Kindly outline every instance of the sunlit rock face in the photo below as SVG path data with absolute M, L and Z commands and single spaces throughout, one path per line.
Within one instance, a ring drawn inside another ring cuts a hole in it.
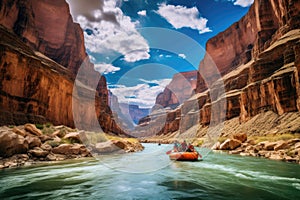
M 195 92 L 197 80 L 197 71 L 189 71 L 187 72 L 182 72 L 174 75 L 173 79 L 172 80 L 168 86 L 166 87 L 164 91 L 157 96 L 155 105 L 156 104 L 157 104 L 163 107 L 167 107 L 174 108 L 178 106 L 178 105 L 182 103 L 194 94 Z
M 238 117 L 241 123 L 245 122 L 261 112 L 272 111 L 280 115 L 287 112 L 299 111 L 300 107 L 299 73 L 300 67 L 300 2 L 295 0 L 255 0 L 248 13 L 239 21 L 235 23 L 223 32 L 212 38 L 207 42 L 206 49 L 207 53 L 199 66 L 199 72 L 196 87 L 196 94 L 189 100 L 173 111 L 168 111 L 167 118 L 165 125 L 157 134 L 165 134 L 179 130 L 183 132 L 190 127 L 199 123 L 204 126 L 214 123 L 218 123 L 223 117 L 226 120 Z M 167 104 L 172 105 L 174 101 L 166 91 L 157 97 L 157 101 L 165 108 Z M 212 103 L 212 95 L 222 85 L 224 85 L 225 94 L 220 98 Z M 214 73 L 212 65 L 216 65 L 222 77 L 220 80 Z M 212 111 L 213 104 L 217 107 L 226 99 L 225 108 L 220 108 Z M 140 120 L 141 126 L 145 126 L 150 121 L 150 117 Z M 225 110 L 222 117 L 222 110 Z M 173 79 L 171 83 L 177 81 Z
M 1 1 L 0 20 L 0 24 L 11 30 L 19 36 L 20 36 L 25 43 L 34 49 L 42 53 L 53 60 L 69 69 L 75 75 L 82 62 L 86 57 L 87 55 L 85 51 L 83 34 L 79 24 L 73 23 L 70 13 L 68 5 L 64 0 L 55 0 L 57 1 L 43 0 L 39 1 L 35 0 L 6 0 Z
M 35 123 L 44 123 L 47 121 L 57 124 L 63 124 L 74 127 L 74 120 L 80 123 L 80 128 L 92 128 L 99 127 L 99 123 L 104 131 L 118 133 L 123 133 L 112 118 L 112 113 L 108 105 L 108 92 L 105 78 L 94 70 L 94 65 L 90 63 L 86 53 L 83 34 L 79 24 L 73 23 L 68 4 L 63 0 L 52 1 L 48 0 L 4 0 L 0 2 L 0 23 L 1 27 L 0 50 L 0 68 L 1 72 L 0 81 L 0 112 L 1 124 L 23 124 L 28 122 Z M 73 88 L 76 75 L 84 62 L 84 75 L 79 74 L 80 83 L 73 94 Z M 78 108 L 78 112 L 73 116 L 72 107 L 72 103 Z M 93 117 L 96 111 L 96 119 Z M 88 88 L 94 86 L 96 88 Z

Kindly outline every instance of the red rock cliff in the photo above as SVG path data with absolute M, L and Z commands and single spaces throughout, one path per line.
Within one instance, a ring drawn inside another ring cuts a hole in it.
M 75 74 L 87 55 L 85 51 L 83 32 L 78 24 L 73 23 L 68 4 L 63 0 L 57 0 L 53 1 L 49 0 L 4 0 L 0 2 L 0 24 L 11 30 L 19 36 L 21 37 L 24 42 L 34 49 L 42 53 L 53 60 L 71 70 Z
M 42 123 L 49 121 L 55 124 L 64 124 L 70 126 L 74 126 L 74 120 L 80 121 L 81 128 L 95 127 L 99 122 L 103 130 L 107 132 L 123 133 L 112 118 L 112 113 L 108 105 L 108 91 L 106 87 L 106 81 L 104 77 L 100 77 L 99 73 L 94 71 L 94 67 L 86 57 L 87 55 L 85 51 L 83 33 L 79 25 L 74 23 L 69 12 L 68 4 L 63 0 L 50 1 L 50 0 L 4 0 L 0 2 L 0 24 L 5 27 L 1 27 L 0 50 L 0 68 L 1 72 L 0 83 L 0 123 L 4 125 L 11 124 L 23 124 L 27 122 L 38 123 Z M 85 63 L 85 74 L 80 80 L 79 88 L 73 92 L 75 76 L 83 62 Z M 73 103 L 79 106 L 79 111 L 76 116 L 73 116 L 72 109 L 72 96 L 74 100 Z M 96 116 L 98 120 L 93 120 L 93 115 L 96 109 Z M 90 98 L 91 96 L 96 98 L 96 103 Z M 93 85 L 95 86 L 94 90 L 88 87 Z M 80 95 L 82 99 L 78 98 Z M 76 101 L 84 99 L 79 102 Z
M 205 62 L 211 58 L 216 65 L 221 75 L 226 74 L 239 66 L 248 62 L 253 58 L 257 58 L 259 54 L 267 48 L 279 38 L 291 30 L 296 29 L 300 27 L 300 2 L 297 0 L 255 0 L 248 12 L 241 20 L 235 23 L 227 29 L 209 40 L 206 45 L 206 50 L 207 52 L 204 59 L 200 64 L 199 68 L 201 75 L 205 76 L 207 84 L 211 84 L 215 81 L 214 74 L 210 65 Z M 198 76 L 197 92 L 201 92 L 206 89 L 205 82 L 201 76 Z
M 174 108 L 178 106 L 178 105 L 182 103 L 193 95 L 196 88 L 197 80 L 197 71 L 191 71 L 187 72 L 182 72 L 174 75 L 172 80 L 168 86 L 166 87 L 164 91 L 157 96 L 155 104 L 160 105 L 163 107 L 167 107 Z
M 218 123 L 222 117 L 226 120 L 238 117 L 241 123 L 245 122 L 261 112 L 272 111 L 280 115 L 289 112 L 300 112 L 300 88 L 299 84 L 300 66 L 300 1 L 292 0 L 255 0 L 248 13 L 238 22 L 234 24 L 224 31 L 211 39 L 207 43 L 207 52 L 199 67 L 199 72 L 204 76 L 206 81 L 198 75 L 196 92 L 198 93 L 175 110 L 167 112 L 167 119 L 164 127 L 157 134 L 164 134 L 179 130 L 182 132 L 199 123 L 203 126 L 209 125 L 211 123 Z M 224 85 L 225 94 L 217 100 L 212 95 L 216 94 L 221 85 Z M 218 79 L 212 67 L 211 56 L 223 78 Z M 212 106 L 219 106 L 221 102 L 226 102 L 225 106 L 212 111 Z M 150 118 L 141 119 L 141 125 L 148 123 Z M 221 111 L 226 109 L 223 117 Z M 206 90 L 208 85 L 211 90 Z

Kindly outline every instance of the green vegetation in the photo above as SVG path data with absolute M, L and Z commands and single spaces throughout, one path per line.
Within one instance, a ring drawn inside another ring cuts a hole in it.
M 52 123 L 48 122 L 45 124 L 46 129 L 47 128 L 51 128 L 49 127 L 53 126 Z
M 300 138 L 300 134 L 298 133 L 295 134 L 291 133 L 285 133 L 283 134 L 279 134 L 273 135 L 273 134 L 262 136 L 250 136 L 249 135 L 248 140 L 254 140 L 255 142 L 255 144 L 257 144 L 264 141 L 275 142 L 280 140 L 284 140 L 284 141 L 297 138 Z
M 14 128 L 16 126 L 14 125 L 8 125 L 8 128 Z
M 228 140 L 228 137 L 219 137 L 218 139 L 218 143 L 219 141 L 222 145 L 223 141 L 224 143 L 227 138 Z
M 111 140 L 122 140 L 127 141 L 132 143 L 136 143 L 139 141 L 135 138 L 122 138 L 117 136 L 106 134 L 105 133 L 106 139 Z
M 62 142 L 52 141 L 47 141 L 48 144 L 53 148 L 59 146 L 61 143 Z
M 53 126 L 47 127 L 48 126 L 43 126 L 45 127 L 41 130 L 43 134 L 48 135 L 53 133 L 54 131 L 55 133 L 55 130 Z
M 40 129 L 41 131 L 44 127 L 44 125 L 43 124 L 35 124 L 36 128 Z
M 192 143 L 194 146 L 201 147 L 204 143 L 204 139 L 203 138 L 199 138 L 197 139 Z

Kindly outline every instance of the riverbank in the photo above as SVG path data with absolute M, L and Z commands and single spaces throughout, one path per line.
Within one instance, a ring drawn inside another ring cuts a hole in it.
M 124 153 L 140 151 L 144 148 L 138 140 L 131 138 L 118 137 L 118 136 L 102 133 L 91 132 L 74 129 L 62 125 L 60 126 L 54 126 L 50 124 L 41 125 L 39 124 L 26 124 L 23 126 L 4 126 L 0 127 L 0 169 L 13 167 L 17 167 L 25 165 L 31 165 L 37 163 L 44 162 L 61 161 L 69 159 L 77 159 L 112 153 Z
M 260 157 L 275 160 L 296 163 L 300 164 L 300 134 L 294 134 L 290 133 L 282 134 L 277 134 L 258 136 L 249 136 L 245 133 L 237 133 L 224 137 L 216 138 L 217 142 L 210 148 L 215 151 L 223 152 L 227 152 L 229 154 L 236 154 L 242 156 Z M 141 143 L 151 143 L 172 144 L 176 140 L 181 142 L 185 139 L 181 137 L 173 137 L 177 134 L 170 134 L 162 136 L 156 136 L 149 138 L 138 139 Z M 197 138 L 192 140 L 192 144 L 195 146 L 200 147 L 204 144 L 205 138 Z

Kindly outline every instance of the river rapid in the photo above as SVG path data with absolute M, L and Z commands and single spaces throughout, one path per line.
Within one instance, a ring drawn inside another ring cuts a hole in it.
M 203 161 L 193 162 L 171 162 L 165 152 L 170 149 L 172 145 L 143 144 L 146 149 L 142 152 L 118 155 L 108 155 L 95 159 L 75 160 L 64 162 L 37 165 L 15 169 L 7 169 L 0 171 L 0 199 L 86 199 L 204 199 L 279 199 L 300 199 L 300 165 L 250 157 L 244 157 L 211 152 L 207 154 L 201 150 L 204 155 Z

